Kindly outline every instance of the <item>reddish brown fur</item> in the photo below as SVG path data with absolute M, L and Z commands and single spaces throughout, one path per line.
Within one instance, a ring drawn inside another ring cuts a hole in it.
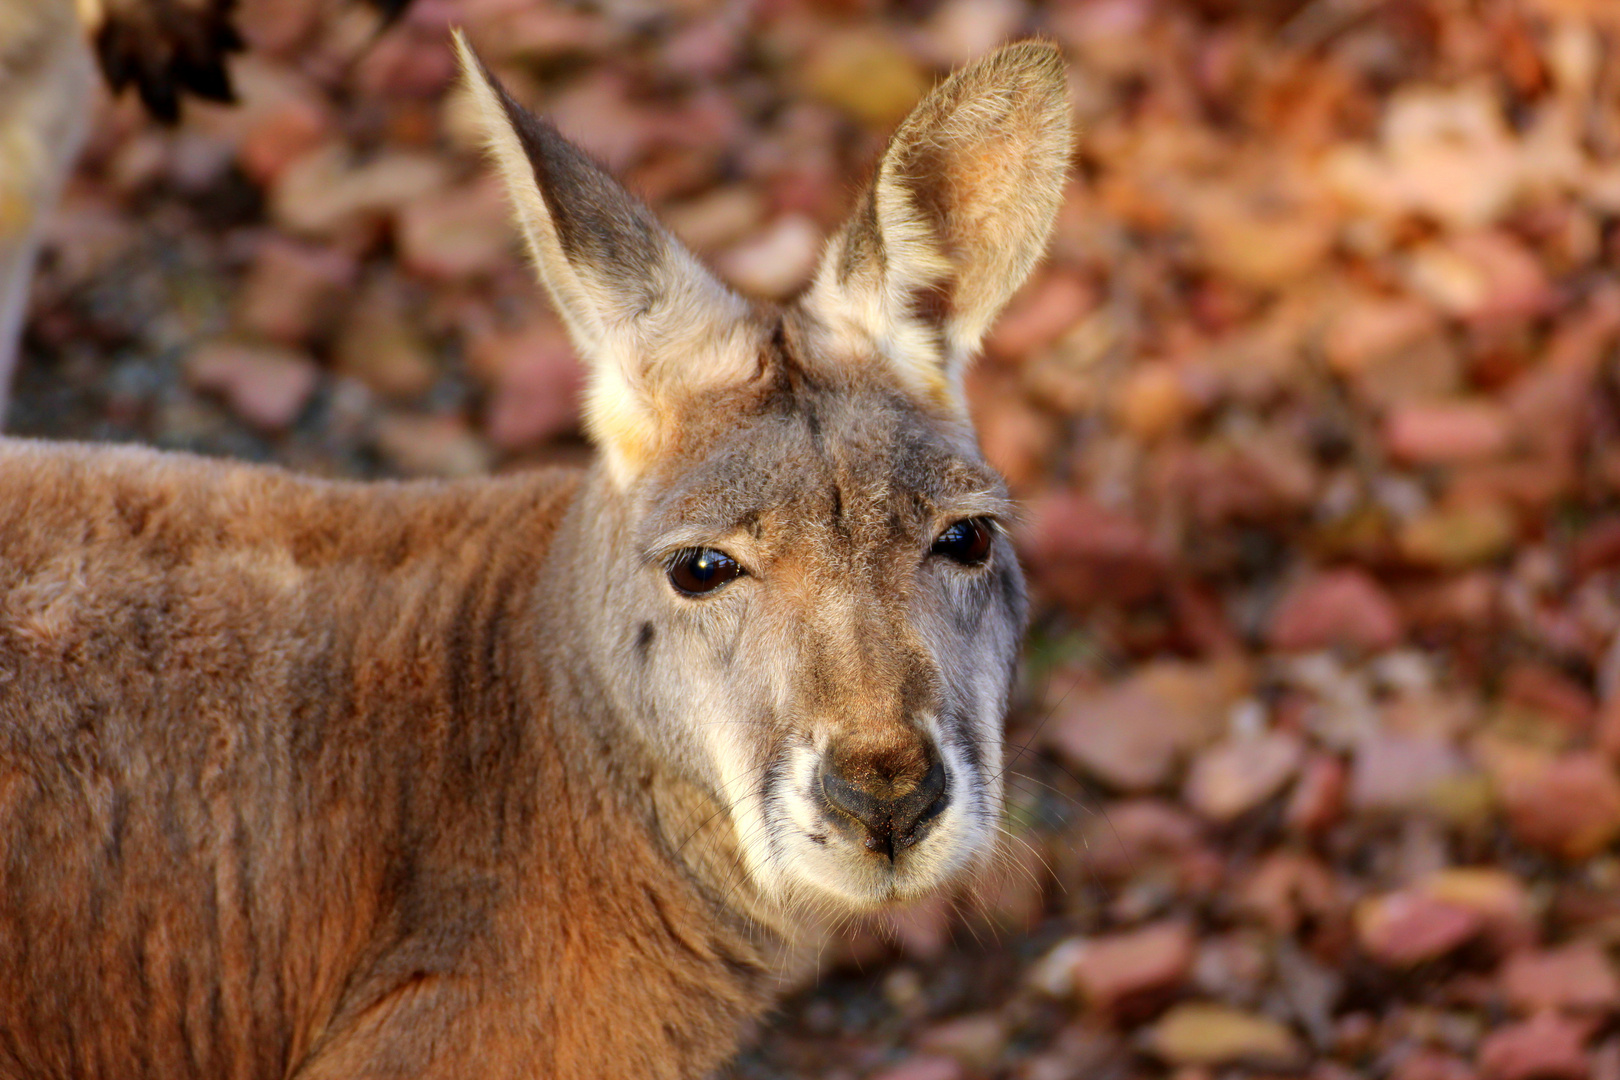
M 610 745 L 587 726 L 559 726 L 545 688 L 542 595 L 550 541 L 568 511 L 578 477 L 556 472 L 465 484 L 356 485 L 300 479 L 274 470 L 123 450 L 48 447 L 9 441 L 0 452 L 0 1076 L 104 1077 L 459 1076 L 474 1061 L 480 1076 L 599 1077 L 608 1058 L 632 1076 L 700 1076 L 732 1048 L 739 1023 L 763 1004 L 767 943 L 732 918 L 671 860 L 658 817 L 684 813 L 683 797 L 624 744 Z
M 604 454 L 592 471 L 441 484 L 341 484 L 151 452 L 0 441 L 0 1078 L 704 1077 L 833 920 L 938 895 L 990 856 L 1001 802 L 999 737 L 1025 610 L 1022 577 L 1003 529 L 1004 489 L 979 454 L 955 385 L 979 333 L 1037 255 L 1055 208 L 1068 142 L 1061 64 L 1051 48 L 1017 44 L 950 78 L 889 147 L 869 204 L 885 254 L 847 282 L 825 267 L 805 301 L 782 310 L 749 304 L 716 281 L 583 154 L 516 104 L 458 40 L 466 73 L 531 252 L 591 371 L 586 424 Z M 1011 203 L 985 187 L 979 144 L 1007 142 L 1003 119 L 1025 106 L 1040 123 L 1010 145 L 1032 198 Z M 949 137 L 939 206 L 895 172 L 916 147 Z M 700 551 L 732 559 L 736 573 L 711 589 L 682 587 L 675 571 Z M 990 545 L 971 558 L 942 538 L 971 523 Z M 949 286 L 947 303 L 912 311 L 916 290 Z

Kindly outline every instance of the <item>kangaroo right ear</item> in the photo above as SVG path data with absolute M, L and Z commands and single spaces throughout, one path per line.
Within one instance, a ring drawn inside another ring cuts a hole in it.
M 458 29 L 453 36 L 463 74 L 531 257 L 589 372 L 585 409 L 585 423 L 616 480 L 625 484 L 656 453 L 664 435 L 659 423 L 673 397 L 742 382 L 758 371 L 760 351 L 749 305 L 717 280 L 655 220 L 651 212 L 548 123 L 524 110 L 491 74 Z
M 962 407 L 961 374 L 994 318 L 1040 257 L 1059 206 L 1070 154 L 1071 126 L 1064 62 L 1054 45 L 1029 41 L 1010 45 L 952 74 L 923 100 L 891 138 L 873 182 L 850 221 L 831 243 L 802 306 L 826 326 L 859 334 L 918 392 Z

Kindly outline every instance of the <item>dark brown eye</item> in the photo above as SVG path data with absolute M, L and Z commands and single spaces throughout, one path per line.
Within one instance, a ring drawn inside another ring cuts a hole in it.
M 990 522 L 983 518 L 972 518 L 956 522 L 943 531 L 936 539 L 931 549 L 931 553 L 945 556 L 960 564 L 967 566 L 977 566 L 983 564 L 990 555 L 993 539 L 993 531 Z
M 677 591 L 690 596 L 703 595 L 714 591 L 742 574 L 742 568 L 726 554 L 715 549 L 693 548 L 678 552 L 669 562 L 667 573 L 670 582 Z

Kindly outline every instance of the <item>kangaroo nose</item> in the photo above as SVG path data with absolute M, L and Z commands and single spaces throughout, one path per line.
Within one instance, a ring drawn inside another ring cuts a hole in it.
M 926 770 L 906 770 L 910 775 L 888 775 L 867 761 L 840 762 L 837 754 L 823 760 L 819 780 L 821 791 L 828 804 L 859 833 L 864 833 L 864 847 L 891 859 L 920 840 L 930 824 L 948 805 L 947 780 L 943 761 L 930 749 L 925 760 Z

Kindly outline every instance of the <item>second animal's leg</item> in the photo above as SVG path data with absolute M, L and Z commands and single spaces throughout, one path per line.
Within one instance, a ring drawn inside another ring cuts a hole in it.
M 92 57 L 70 0 L 0 0 L 0 427 L 4 420 L 26 312 L 30 285 L 44 221 L 53 210 L 86 134 L 94 77 Z

